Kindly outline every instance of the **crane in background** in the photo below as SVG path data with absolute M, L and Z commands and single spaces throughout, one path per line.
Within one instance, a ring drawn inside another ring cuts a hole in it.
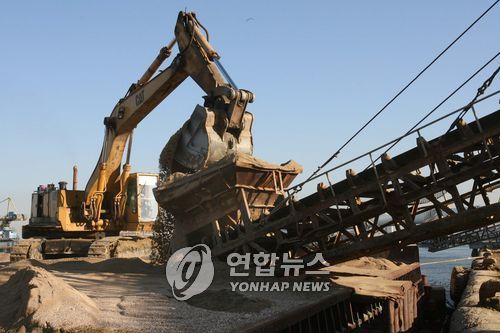
M 0 221 L 1 225 L 0 225 L 2 228 L 10 226 L 10 222 L 15 221 L 22 221 L 26 220 L 26 215 L 18 212 L 14 202 L 12 198 L 8 197 L 0 201 L 0 204 L 6 203 L 6 214 L 1 216 L 0 217 Z
M 14 221 L 24 221 L 27 219 L 25 214 L 19 213 L 12 198 L 8 197 L 0 201 L 0 204 L 6 203 L 6 208 L 5 215 L 0 215 L 0 252 L 11 247 L 13 245 L 14 241 L 18 239 L 18 235 L 16 231 L 12 230 L 9 224 Z

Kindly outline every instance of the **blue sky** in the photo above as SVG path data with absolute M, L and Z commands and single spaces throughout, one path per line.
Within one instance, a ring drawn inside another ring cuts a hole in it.
M 186 9 L 195 12 L 210 32 L 212 44 L 222 57 L 221 61 L 239 87 L 253 91 L 258 97 L 249 109 L 254 115 L 254 153 L 256 157 L 278 164 L 292 158 L 305 166 L 305 174 L 310 174 L 376 111 L 490 5 L 493 1 L 227 1 L 17 1 L 3 2 L 0 14 L 0 109 L 2 134 L 0 142 L 0 151 L 3 155 L 0 177 L 0 199 L 11 195 L 22 212 L 29 213 L 30 193 L 40 184 L 71 180 L 72 165 L 77 164 L 80 170 L 80 187 L 84 187 L 100 152 L 103 134 L 103 118 L 109 114 L 117 101 L 145 70 L 162 46 L 171 40 L 178 11 Z M 498 5 L 392 106 L 340 155 L 333 165 L 342 162 L 401 134 L 498 51 L 500 10 Z M 191 80 L 187 81 L 140 124 L 135 133 L 132 161 L 134 171 L 156 171 L 160 152 L 167 140 L 189 116 L 197 103 L 202 103 L 203 92 Z M 437 116 L 467 103 L 475 94 L 476 89 L 499 64 L 498 60 L 441 109 Z M 431 139 L 439 129 L 428 134 Z M 496 82 L 491 91 L 499 87 Z

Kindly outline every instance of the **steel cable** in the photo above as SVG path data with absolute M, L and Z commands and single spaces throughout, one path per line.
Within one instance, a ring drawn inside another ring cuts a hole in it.
M 306 182 L 312 178 L 335 158 L 339 155 L 342 150 L 355 138 L 371 123 L 389 106 L 403 93 L 422 75 L 439 59 L 460 39 L 478 22 L 497 4 L 500 0 L 497 0 L 489 7 L 477 18 L 457 37 L 442 51 L 424 68 L 408 83 L 391 99 L 377 112 L 359 129 L 355 133 L 332 155 L 307 178 L 305 182 Z
M 380 156 L 382 156 L 395 146 L 406 136 L 410 133 L 416 128 L 439 108 L 477 75 L 485 68 L 495 60 L 500 54 L 500 52 L 497 52 L 496 55 L 489 60 L 482 66 L 476 71 L 466 80 L 452 92 L 435 107 L 422 118 L 413 126 L 402 136 L 384 151 Z M 468 110 L 480 96 L 484 93 L 485 89 L 483 87 L 488 87 L 491 83 L 500 69 L 499 66 L 494 73 L 487 79 L 483 85 L 479 88 L 475 98 L 468 104 L 453 123 L 446 133 L 447 134 L 455 125 L 459 119 L 463 117 Z

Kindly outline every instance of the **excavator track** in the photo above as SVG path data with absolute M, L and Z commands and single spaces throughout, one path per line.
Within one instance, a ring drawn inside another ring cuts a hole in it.
M 105 258 L 105 259 L 113 257 L 117 246 L 118 245 L 119 237 L 107 237 L 94 241 L 91 245 L 88 252 L 88 257 L 101 258 Z
M 21 240 L 14 245 L 11 251 L 10 256 L 10 261 L 15 262 L 27 259 L 35 259 L 39 260 L 43 259 L 43 255 L 41 251 L 41 246 L 44 240 L 40 239 L 28 239 L 24 240 Z
M 140 257 L 150 257 L 152 247 L 151 238 L 147 237 L 128 237 L 114 236 L 112 237 L 107 237 L 94 241 L 91 245 L 88 251 L 88 257 L 107 259 L 115 257 L 123 258 Z

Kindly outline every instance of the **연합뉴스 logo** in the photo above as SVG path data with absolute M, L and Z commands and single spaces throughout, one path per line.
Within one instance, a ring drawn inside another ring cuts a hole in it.
M 188 247 L 182 248 L 173 253 L 169 259 L 166 266 L 166 278 L 172 289 L 173 296 L 178 300 L 183 301 L 206 290 L 210 285 L 214 276 L 214 266 L 211 259 L 211 252 L 209 247 L 204 244 L 199 244 L 192 247 Z

